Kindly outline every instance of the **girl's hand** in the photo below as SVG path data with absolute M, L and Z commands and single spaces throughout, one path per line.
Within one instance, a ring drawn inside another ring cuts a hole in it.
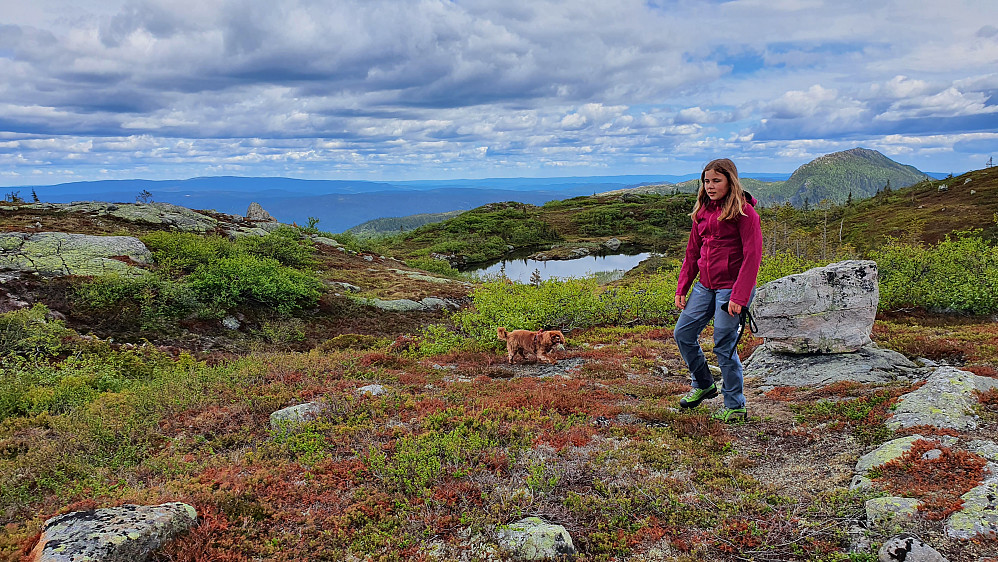
M 686 296 L 682 295 L 675 295 L 675 306 L 681 310 L 685 308 L 687 300 Z
M 742 312 L 743 308 L 742 306 L 736 303 L 729 301 L 727 309 L 730 316 L 735 317 L 733 316 L 738 316 Z

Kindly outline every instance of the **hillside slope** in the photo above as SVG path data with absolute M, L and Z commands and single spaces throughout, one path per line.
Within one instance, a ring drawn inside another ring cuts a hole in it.
M 838 204 L 846 202 L 851 193 L 853 200 L 870 197 L 888 186 L 893 189 L 903 188 L 930 178 L 916 168 L 896 162 L 876 151 L 862 148 L 856 148 L 820 157 L 798 168 L 785 183 L 781 191 L 789 196 L 789 202 L 795 206 L 803 206 L 806 200 L 811 205 L 816 205 L 824 199 Z

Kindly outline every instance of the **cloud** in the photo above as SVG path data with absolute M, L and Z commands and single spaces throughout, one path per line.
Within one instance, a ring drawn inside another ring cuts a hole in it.
M 24 178 L 41 162 L 80 174 L 204 175 L 208 171 L 255 173 L 433 175 L 435 169 L 460 174 L 484 174 L 545 167 L 645 172 L 656 166 L 678 166 L 724 150 L 754 160 L 770 153 L 775 165 L 794 168 L 806 152 L 851 144 L 873 145 L 890 135 L 972 135 L 995 125 L 997 31 L 990 22 L 998 9 L 967 1 L 913 5 L 896 0 L 872 7 L 861 0 L 738 0 L 707 5 L 697 2 L 493 0 L 387 2 L 376 0 L 298 0 L 205 2 L 201 0 L 38 0 L 8 14 L 0 30 L 0 155 Z M 958 158 L 954 142 L 932 147 Z M 46 146 L 26 141 L 58 140 Z

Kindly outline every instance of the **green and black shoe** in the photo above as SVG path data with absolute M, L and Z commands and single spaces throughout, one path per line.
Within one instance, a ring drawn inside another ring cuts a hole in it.
M 703 400 L 713 398 L 719 395 L 715 384 L 711 384 L 708 388 L 704 389 L 694 388 L 681 398 L 679 403 L 681 408 L 693 408 L 699 405 Z
M 726 423 L 742 422 L 747 421 L 747 409 L 743 407 L 739 408 L 731 408 L 723 407 L 714 412 L 715 413 L 710 418 Z

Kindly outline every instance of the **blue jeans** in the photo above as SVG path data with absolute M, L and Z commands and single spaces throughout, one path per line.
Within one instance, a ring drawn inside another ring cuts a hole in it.
M 698 340 L 700 335 L 712 318 L 714 319 L 714 349 L 722 375 L 723 382 L 721 391 L 724 399 L 724 406 L 728 408 L 745 408 L 745 398 L 743 392 L 743 368 L 737 353 L 736 344 L 738 333 L 739 317 L 730 315 L 721 308 L 730 298 L 731 289 L 710 290 L 696 281 L 674 330 L 674 336 L 681 355 L 691 372 L 693 388 L 708 389 L 714 382 Z M 754 298 L 754 289 L 749 299 Z

